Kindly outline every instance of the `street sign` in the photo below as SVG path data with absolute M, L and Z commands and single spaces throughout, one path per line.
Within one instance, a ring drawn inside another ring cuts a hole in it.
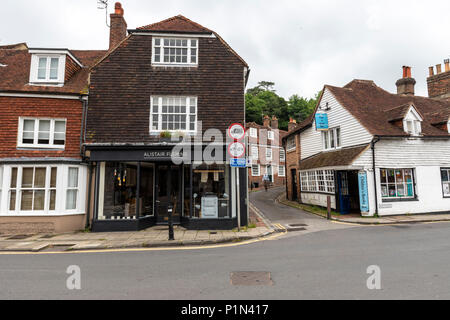
M 316 123 L 316 130 L 328 130 L 329 128 L 328 118 L 328 114 L 324 113 L 316 113 L 315 117 Z
M 241 158 L 245 156 L 245 147 L 243 143 L 239 142 L 233 142 L 235 143 L 231 143 L 228 148 L 228 152 L 232 159 L 233 158 Z
M 246 168 L 247 166 L 247 159 L 243 158 L 238 158 L 240 159 L 231 159 L 230 162 L 231 167 L 242 168 Z
M 245 136 L 245 128 L 240 124 L 234 124 L 230 126 L 228 130 L 228 136 L 232 139 L 236 141 L 242 140 Z

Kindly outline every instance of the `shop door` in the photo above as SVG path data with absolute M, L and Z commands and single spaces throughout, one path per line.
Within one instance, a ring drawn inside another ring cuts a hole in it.
M 349 192 L 348 177 L 348 176 L 347 172 L 343 171 L 337 173 L 338 179 L 337 178 L 338 184 L 338 194 L 340 206 L 340 213 L 343 214 L 350 214 L 351 204 Z
M 158 224 L 168 224 L 168 209 L 170 205 L 173 207 L 173 224 L 180 224 L 181 220 L 182 204 L 182 194 L 181 190 L 182 178 L 182 172 L 181 167 L 169 165 L 158 165 L 156 169 L 156 218 Z

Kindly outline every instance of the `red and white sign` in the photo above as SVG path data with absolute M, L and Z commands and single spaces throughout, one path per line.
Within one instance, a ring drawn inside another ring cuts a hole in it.
M 229 145 L 228 150 L 229 155 L 233 158 L 241 158 L 245 156 L 245 147 L 243 143 L 239 142 L 234 142 Z
M 231 125 L 228 130 L 228 135 L 231 139 L 236 140 L 238 141 L 243 139 L 245 136 L 245 129 L 241 124 L 237 124 L 237 123 Z

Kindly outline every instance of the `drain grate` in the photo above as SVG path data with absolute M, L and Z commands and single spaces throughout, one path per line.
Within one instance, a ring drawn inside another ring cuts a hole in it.
M 20 240 L 27 239 L 31 237 L 31 235 L 13 235 L 15 236 L 8 237 L 7 240 Z
M 255 272 L 231 272 L 231 284 L 235 286 L 272 286 L 273 284 L 270 272 Z

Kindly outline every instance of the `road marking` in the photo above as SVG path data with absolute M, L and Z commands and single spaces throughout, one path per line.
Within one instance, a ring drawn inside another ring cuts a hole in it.
M 265 241 L 274 240 L 286 234 L 287 232 L 278 233 L 262 238 L 254 239 L 236 243 L 223 244 L 202 246 L 178 247 L 168 248 L 169 247 L 153 248 L 141 248 L 119 249 L 88 250 L 71 251 L 57 252 L 0 252 L 0 256 L 3 255 L 44 255 L 67 254 L 73 254 L 96 253 L 115 253 L 138 252 L 165 251 L 176 251 L 195 250 L 199 250 L 220 248 L 233 247 L 247 245 Z

